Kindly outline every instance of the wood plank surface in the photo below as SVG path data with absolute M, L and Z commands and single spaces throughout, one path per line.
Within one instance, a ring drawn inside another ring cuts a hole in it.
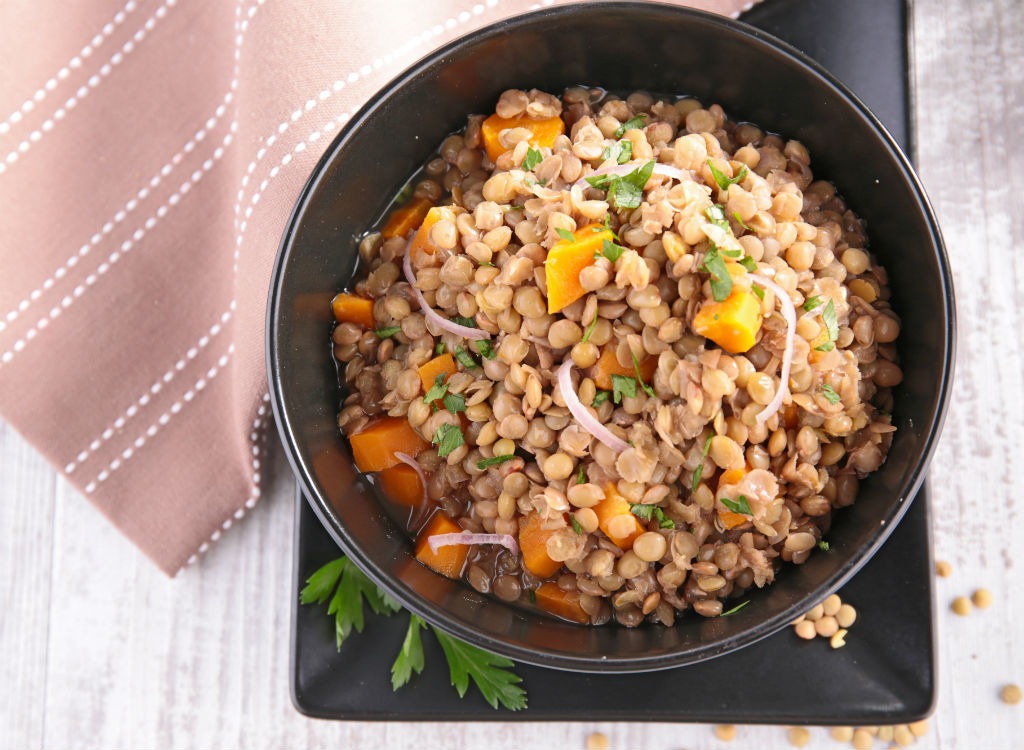
M 0 602 L 0 748 L 310 748 L 583 748 L 591 731 L 605 732 L 613 749 L 698 750 L 731 746 L 715 739 L 709 726 L 691 725 L 521 723 L 443 725 L 338 723 L 303 718 L 289 701 L 289 613 L 293 515 L 290 477 L 280 457 L 262 502 L 195 565 L 168 581 L 8 428 L 0 424 Z M 953 576 L 938 581 L 940 696 L 929 733 L 915 748 L 1008 750 L 1021 746 L 1024 706 L 1008 707 L 997 696 L 1004 682 L 1024 683 L 1024 594 L 1013 577 L 1022 564 L 1015 544 L 1024 534 L 1015 469 L 1024 440 L 1024 265 L 1016 258 L 1024 249 L 1024 8 L 1019 0 L 915 0 L 912 16 L 918 164 L 944 229 L 957 286 L 960 329 L 955 394 L 931 473 L 937 555 L 953 563 Z M 790 748 L 782 727 L 741 727 L 734 748 Z M 949 612 L 949 601 L 982 585 L 992 590 L 995 604 L 964 619 Z M 816 727 L 809 748 L 841 747 Z

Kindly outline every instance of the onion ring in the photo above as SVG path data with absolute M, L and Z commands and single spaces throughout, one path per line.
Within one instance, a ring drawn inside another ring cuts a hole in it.
M 756 417 L 757 424 L 763 424 L 779 411 L 785 398 L 789 393 L 789 387 L 788 383 L 793 357 L 796 317 L 795 308 L 787 292 L 774 282 L 759 274 L 748 274 L 751 281 L 759 284 L 771 290 L 779 302 L 782 314 L 787 324 L 786 341 L 783 355 L 779 386 L 773 398 Z
M 411 252 L 412 240 L 410 240 L 405 249 L 403 264 L 403 269 L 405 277 L 415 298 L 427 320 L 431 321 L 437 328 L 470 340 L 476 340 L 491 339 L 491 334 L 479 328 L 473 328 L 455 323 L 438 314 L 427 302 L 421 291 L 415 286 L 415 277 L 411 263 Z
M 498 534 L 463 532 L 430 535 L 427 540 L 432 552 L 436 554 L 438 549 L 445 546 L 464 544 L 499 544 L 507 548 L 513 555 L 517 555 L 520 550 L 514 536 L 507 534 Z
M 620 453 L 628 448 L 629 444 L 614 434 L 594 416 L 580 400 L 572 385 L 571 375 L 572 363 L 571 359 L 567 359 L 560 367 L 557 374 L 558 382 L 567 407 L 581 427 L 616 453 Z

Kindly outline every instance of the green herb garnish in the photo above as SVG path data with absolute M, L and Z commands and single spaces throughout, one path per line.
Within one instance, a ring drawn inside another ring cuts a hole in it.
M 515 458 L 515 454 L 502 454 L 483 459 L 476 462 L 476 467 L 481 471 L 492 466 L 499 465 Z
M 829 340 L 815 349 L 823 352 L 832 351 L 835 347 L 834 343 L 838 337 L 838 326 L 837 317 L 833 300 L 829 299 L 822 312 L 822 320 L 825 325 Z
M 570 522 L 574 532 L 578 535 L 582 535 L 583 531 L 582 527 L 574 516 L 570 516 Z
M 614 264 L 621 256 L 625 249 L 625 248 L 609 240 L 604 240 L 602 246 L 600 253 L 612 263 Z
M 691 484 L 691 488 L 692 492 L 696 492 L 701 481 L 703 470 L 703 461 L 707 456 L 709 452 L 714 434 L 712 433 L 707 439 L 703 448 L 701 455 L 702 460 L 694 472 Z
M 647 117 L 645 113 L 641 113 L 621 124 L 616 130 L 614 134 L 616 138 L 621 138 L 629 130 L 642 128 Z
M 749 171 L 745 164 L 742 166 L 736 176 L 732 178 L 727 177 L 722 171 L 715 167 L 710 157 L 707 162 L 713 177 L 720 189 L 725 190 L 731 185 L 738 183 L 745 179 Z
M 443 341 L 438 341 L 434 351 L 436 356 L 438 356 L 442 354 L 446 351 L 446 347 Z
M 597 390 L 594 398 L 592 402 L 592 407 L 596 409 L 602 404 L 608 400 L 612 395 L 611 391 L 603 390 Z
M 586 343 L 589 339 L 595 329 L 599 319 L 597 315 L 595 314 L 594 318 L 585 331 L 583 336 L 580 343 Z
M 437 445 L 437 452 L 439 457 L 446 457 L 465 443 L 464 437 L 460 428 L 449 423 L 445 423 L 440 426 L 435 433 L 432 439 L 432 444 Z
M 653 172 L 656 163 L 652 160 L 633 171 L 623 176 L 612 180 L 607 192 L 607 198 L 611 204 L 620 209 L 633 209 L 639 207 L 642 199 L 643 189 Z
M 810 312 L 818 307 L 822 304 L 820 296 L 813 295 L 807 298 L 802 306 L 805 312 Z
M 451 318 L 452 322 L 466 327 L 473 328 L 477 328 L 476 322 L 474 318 L 462 316 L 455 316 Z
M 724 506 L 732 512 L 751 516 L 752 512 L 747 499 L 744 495 L 740 495 L 735 501 L 725 497 L 719 498 Z
M 388 327 L 380 328 L 375 330 L 375 334 L 381 339 L 388 339 L 401 331 L 401 326 L 390 326 Z
M 613 401 L 616 405 L 621 403 L 623 396 L 628 397 L 635 397 L 637 392 L 637 380 L 631 376 L 625 376 L 617 374 L 612 374 L 611 376 L 613 387 Z
M 556 232 L 563 242 L 572 243 L 576 241 L 573 233 L 565 229 L 561 228 L 557 228 Z
M 714 204 L 705 209 L 705 215 L 711 223 L 727 231 L 731 232 L 731 228 L 725 216 L 723 207 L 718 204 Z
M 527 151 L 526 155 L 522 163 L 522 168 L 527 171 L 531 170 L 539 164 L 540 164 L 543 159 L 542 153 L 536 148 L 530 147 Z
M 606 148 L 602 154 L 602 159 L 606 160 L 613 159 L 620 165 L 628 162 L 632 157 L 632 142 L 628 140 L 622 140 Z
M 649 396 L 654 397 L 656 395 L 652 387 L 651 387 L 645 383 L 641 375 L 639 362 L 635 354 L 631 351 L 631 356 L 635 371 L 636 381 Z
M 739 604 L 727 611 L 722 613 L 720 616 L 724 617 L 736 614 L 747 606 L 750 602 L 750 599 Z
M 466 349 L 460 346 L 454 350 L 454 358 L 467 369 L 474 369 L 479 367 L 478 363 Z
M 300 594 L 300 602 L 304 604 L 329 602 L 327 614 L 335 616 L 335 629 L 336 645 L 339 650 L 352 631 L 362 632 L 364 625 L 364 603 L 368 605 L 374 613 L 389 615 L 401 609 L 399 603 L 372 583 L 361 570 L 345 557 L 341 557 L 325 565 L 312 574 Z
M 736 221 L 744 230 L 749 231 L 753 231 L 742 219 L 736 210 L 731 213 L 733 217 Z
M 830 404 L 837 404 L 841 399 L 841 397 L 830 384 L 823 384 L 821 387 L 821 392 Z
M 751 291 L 762 301 L 765 293 L 763 288 L 755 284 L 751 285 Z
M 513 662 L 506 658 L 488 652 L 465 643 L 437 629 L 432 629 L 446 656 L 449 666 L 451 682 L 461 698 L 465 696 L 471 678 L 485 699 L 496 710 L 499 704 L 511 710 L 520 710 L 527 706 L 526 693 L 520 685 L 522 679 L 511 670 L 514 666 Z
M 409 625 L 400 651 L 391 668 L 391 677 L 393 690 L 396 691 L 408 683 L 414 674 L 419 674 L 423 671 L 425 662 L 420 631 L 426 624 L 418 615 L 410 614 Z
M 481 339 L 474 342 L 473 346 L 480 355 L 487 359 L 492 360 L 496 358 L 496 353 L 490 341 L 486 339 Z
M 713 246 L 705 255 L 701 267 L 705 271 L 711 275 L 711 285 L 712 295 L 715 301 L 721 302 L 728 298 L 731 293 L 733 284 L 732 279 L 717 248 Z
M 651 521 L 652 518 L 658 522 L 659 527 L 664 529 L 675 528 L 675 523 L 666 516 L 662 508 L 658 506 L 649 504 L 630 504 L 630 511 L 633 515 L 645 521 Z
M 466 403 L 465 398 L 462 394 L 456 393 L 448 393 L 443 396 L 443 403 L 445 408 L 450 412 L 454 414 L 466 411 Z
M 741 266 L 745 268 L 748 272 L 752 273 L 756 273 L 758 270 L 757 264 L 752 257 L 748 256 L 743 256 L 738 261 Z
M 424 395 L 424 402 L 428 404 L 432 403 L 437 400 L 443 398 L 447 391 L 448 386 L 445 382 L 446 377 L 446 373 L 439 373 L 435 378 L 434 384 L 431 387 Z
M 824 552 L 830 551 L 830 543 L 823 539 L 818 542 L 817 547 Z

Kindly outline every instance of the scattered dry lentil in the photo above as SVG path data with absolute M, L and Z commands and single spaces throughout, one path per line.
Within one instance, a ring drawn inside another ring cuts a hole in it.
M 864 728 L 857 728 L 853 734 L 852 745 L 855 750 L 870 750 L 874 742 L 874 738 L 872 734 Z
M 720 725 L 716 725 L 713 730 L 716 738 L 722 741 L 729 742 L 733 741 L 736 737 L 737 733 L 737 729 L 735 725 L 729 724 L 724 724 Z
M 952 574 L 952 566 L 948 562 L 940 560 L 935 563 L 935 573 L 940 577 L 947 578 Z
M 966 616 L 970 614 L 972 610 L 972 606 L 970 601 L 967 597 L 959 596 L 953 600 L 951 607 L 952 611 L 958 615 L 962 616 Z
M 1018 684 L 1010 684 L 1004 685 L 1000 692 L 1000 697 L 1003 702 L 1010 705 L 1015 705 L 1020 703 L 1022 699 L 1022 689 Z
M 857 619 L 857 611 L 853 606 L 843 602 L 838 594 L 832 594 L 822 603 L 815 606 L 808 612 L 791 623 L 797 636 L 806 640 L 813 640 L 816 636 L 829 639 L 830 646 L 835 650 L 846 645 L 845 639 L 849 629 Z
M 831 727 L 830 733 L 831 737 L 838 742 L 848 742 L 852 741 L 854 735 L 854 731 L 853 727 L 847 726 Z
M 992 603 L 992 594 L 988 589 L 980 588 L 973 592 L 971 599 L 975 607 L 982 609 L 988 608 Z
M 811 738 L 810 731 L 805 727 L 790 727 L 787 733 L 789 743 L 795 747 L 803 747 L 807 745 Z
M 831 648 L 836 649 L 846 646 L 845 637 L 849 631 L 844 628 L 837 631 L 830 639 L 830 644 Z
M 607 750 L 609 746 L 609 738 L 604 733 L 598 732 L 589 734 L 586 740 L 586 750 Z

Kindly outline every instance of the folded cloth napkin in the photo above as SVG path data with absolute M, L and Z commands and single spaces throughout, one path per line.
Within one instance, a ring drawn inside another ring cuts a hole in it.
M 0 245 L 0 413 L 168 575 L 193 560 L 259 500 L 269 415 L 263 344 L 265 303 L 271 266 L 290 209 L 310 170 L 337 131 L 378 88 L 431 49 L 500 18 L 542 6 L 523 0 L 441 0 L 429 3 L 369 0 L 309 4 L 295 0 L 242 0 L 212 3 L 199 0 L 96 0 L 87 4 L 46 0 L 4 6 L 0 11 L 0 193 L 5 219 Z M 685 4 L 734 16 L 753 3 L 746 0 L 694 0 Z

